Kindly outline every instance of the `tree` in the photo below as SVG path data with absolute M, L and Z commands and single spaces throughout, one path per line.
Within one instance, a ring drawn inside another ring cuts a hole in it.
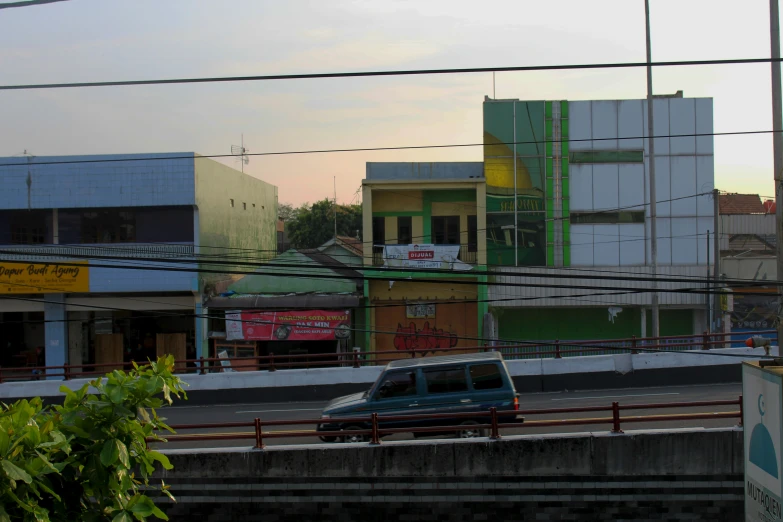
M 291 245 L 295 248 L 316 248 L 334 237 L 334 224 L 335 208 L 333 202 L 327 198 L 311 205 L 305 204 L 299 207 L 295 212 L 294 218 L 289 222 L 288 232 Z M 358 230 L 361 234 L 362 224 L 362 207 L 359 203 L 355 205 L 336 205 L 337 221 L 337 235 L 355 237 Z
M 297 213 L 299 209 L 292 206 L 294 205 L 284 203 L 278 205 L 278 218 L 282 220 L 287 223 L 293 221 L 296 217 Z
M 169 460 L 161 453 L 148 449 L 147 439 L 160 440 L 155 431 L 161 429 L 172 431 L 156 411 L 165 403 L 172 404 L 171 395 L 186 397 L 180 379 L 173 374 L 174 358 L 168 355 L 143 367 L 136 366 L 128 373 L 117 370 L 74 391 L 61 387 L 66 396 L 62 406 L 44 407 L 40 398 L 19 401 L 0 407 L 0 522 L 23 521 L 45 522 L 96 521 L 128 522 L 145 520 L 152 516 L 166 520 L 166 516 L 147 494 L 155 490 L 173 499 L 164 482 L 156 487 L 149 483 L 157 464 L 171 470 Z M 96 390 L 97 394 L 89 393 L 90 385 Z

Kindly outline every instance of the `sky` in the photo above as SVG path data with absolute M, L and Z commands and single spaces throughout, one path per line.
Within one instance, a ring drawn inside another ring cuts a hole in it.
M 14 84 L 410 69 L 492 67 L 645 61 L 644 0 L 554 0 L 550 1 L 384 0 L 165 0 L 71 0 L 38 6 L 0 9 L 0 85 Z M 250 153 L 482 142 L 482 100 L 494 89 L 491 73 L 475 74 L 302 80 L 0 92 L 0 156 L 18 155 L 26 150 L 35 155 L 127 153 L 193 151 L 202 154 L 226 154 L 243 139 Z M 769 57 L 769 1 L 745 0 L 740 4 L 726 0 L 651 0 L 652 53 L 654 61 Z M 279 202 L 297 204 L 333 197 L 335 182 L 339 203 L 357 202 L 367 161 L 482 161 L 482 147 L 252 157 L 244 171 L 279 187 Z M 654 68 L 654 93 L 684 92 L 686 97 L 714 97 L 714 132 L 769 130 L 772 126 L 769 64 Z M 534 100 L 634 99 L 646 97 L 646 77 L 643 69 L 497 73 L 495 97 Z M 774 197 L 771 135 L 715 137 L 716 187 L 722 190 Z M 238 169 L 240 163 L 230 158 L 222 161 Z

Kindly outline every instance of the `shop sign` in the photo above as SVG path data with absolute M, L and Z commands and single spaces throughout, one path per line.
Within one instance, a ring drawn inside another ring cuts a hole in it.
M 459 260 L 460 245 L 409 244 L 407 245 L 385 245 L 383 254 L 384 266 L 392 268 L 411 268 L 457 270 L 471 270 L 473 266 Z
M 406 305 L 406 318 L 435 318 L 435 303 L 412 303 Z
M 89 270 L 87 262 L 70 262 L 66 265 L 60 265 L 56 263 L 34 263 L 0 262 L 0 294 L 27 294 L 50 293 L 84 293 L 89 292 Z
M 743 363 L 743 409 L 745 473 L 745 520 L 770 522 L 783 520 L 781 504 L 783 493 L 781 485 L 781 474 L 783 470 L 783 462 L 781 458 L 782 442 L 781 420 L 783 412 L 783 393 L 781 375 L 778 371 L 760 368 L 754 364 Z
M 304 310 L 306 311 L 256 312 L 232 311 L 226 313 L 226 340 L 268 341 L 294 341 L 335 340 L 348 339 L 350 335 L 350 311 L 346 310 L 337 311 L 331 310 Z

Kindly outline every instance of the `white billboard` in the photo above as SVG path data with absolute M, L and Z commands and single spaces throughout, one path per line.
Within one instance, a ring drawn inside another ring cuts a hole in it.
M 383 254 L 384 266 L 392 268 L 411 268 L 457 270 L 471 270 L 473 266 L 459 260 L 460 245 L 409 244 L 402 245 L 385 245 Z

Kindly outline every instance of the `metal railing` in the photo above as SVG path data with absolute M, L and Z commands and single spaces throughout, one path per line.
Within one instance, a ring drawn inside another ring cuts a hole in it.
M 375 445 L 381 444 L 382 436 L 401 433 L 426 434 L 458 433 L 467 430 L 488 430 L 490 439 L 497 440 L 501 438 L 500 429 L 570 426 L 584 426 L 607 425 L 612 433 L 623 433 L 622 425 L 656 422 L 698 420 L 738 419 L 738 427 L 743 425 L 742 396 L 737 399 L 725 400 L 621 405 L 613 401 L 611 405 L 568 408 L 517 410 L 499 410 L 492 408 L 483 412 L 451 413 L 437 413 L 410 415 L 379 415 L 375 413 L 342 418 L 329 418 L 286 420 L 264 420 L 257 418 L 250 422 L 187 424 L 169 426 L 176 431 L 236 428 L 252 428 L 253 431 L 234 433 L 179 434 L 167 436 L 163 441 L 148 438 L 148 442 L 166 443 L 204 441 L 253 440 L 255 448 L 264 449 L 264 440 L 286 438 L 311 438 L 316 437 L 343 438 L 356 435 Z M 704 407 L 738 406 L 738 410 L 649 415 L 622 415 L 626 411 L 642 410 L 703 408 Z M 570 413 L 607 414 L 599 417 L 534 420 L 518 419 L 525 415 L 548 415 Z M 286 431 L 269 431 L 273 427 L 311 425 L 318 426 L 338 424 L 350 428 L 331 431 L 306 430 Z M 422 426 L 396 427 L 383 426 L 390 423 L 408 423 L 420 421 Z M 517 417 L 516 421 L 511 422 L 502 420 L 512 416 Z M 461 419 L 474 422 L 470 424 L 460 424 Z M 474 423 L 477 419 L 487 419 L 485 423 Z M 455 421 L 444 425 L 438 421 Z
M 204 374 L 228 371 L 274 371 L 286 369 L 303 369 L 333 367 L 349 367 L 382 366 L 396 360 L 434 355 L 501 352 L 505 360 L 514 360 L 619 354 L 624 353 L 636 354 L 663 351 L 706 350 L 729 347 L 737 341 L 731 339 L 732 333 L 705 333 L 699 335 L 605 340 L 536 342 L 490 346 L 400 350 L 387 350 L 341 353 L 268 355 L 227 359 L 202 357 L 175 361 L 175 373 L 193 373 Z M 35 380 L 54 377 L 66 380 L 99 376 L 115 369 L 132 369 L 132 362 L 109 362 L 74 365 L 46 366 L 0 367 L 0 382 Z M 773 344 L 777 343 L 777 330 L 761 330 L 754 332 L 745 332 L 746 337 L 772 335 Z M 142 365 L 147 361 L 137 361 Z
M 36 261 L 53 262 L 54 259 L 79 258 L 135 258 L 139 257 L 168 259 L 192 258 L 194 254 L 194 243 L 137 243 L 129 242 L 125 243 L 51 245 L 6 245 L 0 246 L 0 251 L 4 260 Z

